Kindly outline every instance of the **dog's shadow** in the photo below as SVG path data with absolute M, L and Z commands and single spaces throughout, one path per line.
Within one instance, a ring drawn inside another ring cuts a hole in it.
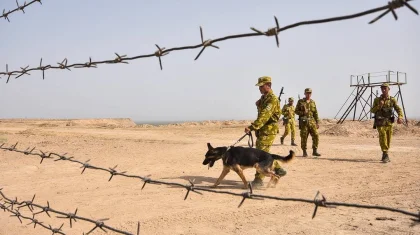
M 194 185 L 194 186 L 203 188 L 216 189 L 234 189 L 245 190 L 243 187 L 243 183 L 240 179 L 239 181 L 223 179 L 222 182 L 215 188 L 210 187 L 216 182 L 218 178 L 209 177 L 205 176 L 189 175 L 191 176 L 183 176 L 171 178 L 164 178 L 167 179 L 181 179 L 185 180 L 187 186 L 189 184 L 189 180 L 193 181 Z M 264 190 L 264 187 L 260 189 Z M 177 186 L 171 186 L 174 187 L 179 187 Z

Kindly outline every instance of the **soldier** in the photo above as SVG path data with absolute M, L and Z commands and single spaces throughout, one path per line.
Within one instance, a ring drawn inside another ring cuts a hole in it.
M 385 163 L 390 162 L 388 151 L 390 147 L 391 139 L 393 131 L 393 126 L 394 120 L 393 109 L 395 109 L 398 115 L 397 123 L 400 124 L 402 123 L 403 114 L 401 109 L 397 103 L 396 99 L 389 95 L 390 88 L 388 83 L 383 83 L 381 86 L 382 95 L 374 99 L 374 102 L 372 107 L 371 112 L 375 114 L 375 125 L 378 131 L 379 135 L 379 141 L 382 152 L 382 162 Z
M 311 99 L 312 89 L 307 87 L 304 92 L 305 92 L 305 98 L 300 99 L 297 103 L 295 111 L 299 116 L 299 125 L 301 140 L 301 147 L 303 151 L 303 158 L 308 156 L 306 149 L 307 149 L 307 143 L 308 135 L 310 134 L 312 138 L 312 145 L 313 151 L 312 155 L 315 157 L 322 156 L 317 152 L 319 141 L 319 137 L 317 129 L 319 129 L 319 121 L 318 112 L 316 106 L 315 101 Z
M 255 131 L 257 139 L 256 142 L 256 148 L 264 151 L 269 152 L 272 145 L 279 130 L 278 123 L 281 115 L 280 104 L 278 99 L 271 89 L 271 77 L 264 76 L 259 78 L 257 85 L 262 95 L 260 99 L 256 103 L 258 111 L 258 116 L 256 120 L 249 126 L 245 128 L 245 133 L 249 133 L 251 131 Z M 252 183 L 253 186 L 263 186 L 264 175 L 256 172 L 254 181 Z M 278 161 L 274 160 L 274 170 L 277 175 L 282 176 L 286 175 L 286 171 L 282 169 Z
M 294 141 L 295 139 L 295 109 L 293 104 L 294 100 L 293 97 L 289 97 L 288 100 L 288 104 L 285 104 L 282 110 L 283 116 L 283 125 L 285 126 L 285 130 L 283 136 L 280 138 L 281 144 L 284 144 L 284 139 L 291 131 L 291 145 L 293 146 L 297 146 Z

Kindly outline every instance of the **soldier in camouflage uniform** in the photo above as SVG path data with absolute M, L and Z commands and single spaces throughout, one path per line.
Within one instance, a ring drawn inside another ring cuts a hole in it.
M 271 88 L 271 77 L 265 76 L 259 78 L 257 85 L 262 95 L 260 99 L 256 103 L 258 111 L 258 116 L 256 120 L 249 126 L 245 128 L 245 132 L 248 133 L 255 130 L 257 139 L 256 142 L 256 148 L 270 153 L 271 144 L 272 145 L 279 130 L 278 124 L 281 114 L 280 105 L 279 101 L 277 97 L 273 92 Z M 256 172 L 254 181 L 252 182 L 253 186 L 263 186 L 264 175 Z M 286 175 L 286 171 L 282 169 L 278 161 L 274 160 L 274 170 L 276 174 L 282 176 Z
M 312 140 L 312 145 L 313 151 L 312 155 L 315 157 L 322 156 L 317 152 L 319 141 L 319 135 L 317 130 L 319 127 L 319 120 L 317 108 L 314 100 L 311 99 L 312 89 L 310 88 L 305 88 L 305 98 L 300 99 L 296 106 L 295 111 L 299 116 L 299 125 L 301 140 L 301 147 L 303 151 L 303 158 L 308 156 L 306 149 L 307 149 L 307 140 L 310 133 Z
M 283 118 L 283 125 L 285 126 L 285 130 L 283 136 L 280 138 L 281 144 L 284 144 L 284 139 L 291 131 L 291 145 L 293 146 L 297 146 L 294 141 L 295 139 L 295 109 L 293 104 L 294 100 L 293 97 L 289 97 L 288 102 L 289 103 L 284 105 L 282 110 Z
M 390 161 L 388 153 L 390 146 L 391 139 L 393 131 L 393 126 L 394 120 L 393 109 L 395 109 L 398 115 L 397 123 L 401 125 L 403 116 L 402 110 L 397 103 L 396 99 L 388 94 L 390 89 L 388 82 L 381 85 L 382 95 L 374 99 L 373 105 L 370 111 L 375 114 L 375 125 L 378 131 L 379 135 L 379 141 L 382 152 L 382 162 L 386 163 Z

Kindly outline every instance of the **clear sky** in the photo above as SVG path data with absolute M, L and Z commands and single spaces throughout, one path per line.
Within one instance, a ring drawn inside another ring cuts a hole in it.
M 207 48 L 198 60 L 193 61 L 200 49 L 172 52 L 163 58 L 163 72 L 159 67 L 158 59 L 154 57 L 132 61 L 128 64 L 99 65 L 97 69 L 46 70 L 46 79 L 42 81 L 42 72 L 36 71 L 7 83 L 4 76 L 0 81 L 1 118 L 131 118 L 139 122 L 161 121 L 244 119 L 254 119 L 256 115 L 255 102 L 260 96 L 256 82 L 259 76 L 271 76 L 273 80 L 273 91 L 278 94 L 281 87 L 285 87 L 285 97 L 302 95 L 305 87 L 311 87 L 321 117 L 333 118 L 352 91 L 350 87 L 350 75 L 387 70 L 407 72 L 408 84 L 401 87 L 408 118 L 420 117 L 420 111 L 416 95 L 420 82 L 420 17 L 406 8 L 397 9 L 398 22 L 389 14 L 374 24 L 368 24 L 378 13 L 355 19 L 331 23 L 297 27 L 280 33 L 280 48 L 276 47 L 274 37 L 258 37 L 235 39 L 216 43 L 221 49 Z M 384 5 L 388 2 L 384 0 L 324 0 L 286 1 L 280 0 L 258 1 L 203 1 L 73 0 L 43 0 L 43 5 L 35 4 L 25 9 L 26 14 L 19 12 L 9 15 L 11 22 L 0 19 L 0 71 L 5 71 L 5 65 L 9 63 L 9 70 L 15 70 L 28 65 L 32 67 L 38 66 L 41 56 L 45 64 L 55 65 L 66 57 L 70 63 L 87 62 L 90 56 L 94 60 L 106 60 L 115 58 L 114 52 L 131 56 L 153 53 L 156 49 L 155 44 L 168 48 L 200 44 L 199 26 L 203 26 L 205 39 L 250 32 L 250 26 L 264 31 L 274 26 L 274 15 L 282 26 L 298 22 L 355 13 Z M 0 9 L 15 9 L 15 0 L 0 0 Z M 420 1 L 412 1 L 411 5 L 420 11 Z

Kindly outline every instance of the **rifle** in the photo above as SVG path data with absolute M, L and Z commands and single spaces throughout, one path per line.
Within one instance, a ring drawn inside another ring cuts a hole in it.
M 279 102 L 281 105 L 281 95 L 284 94 L 283 89 L 284 91 L 284 87 L 282 87 L 280 92 L 279 95 L 278 100 L 279 98 Z
M 376 126 L 376 115 L 373 116 L 374 121 L 373 125 L 373 129 L 374 129 L 378 128 Z

